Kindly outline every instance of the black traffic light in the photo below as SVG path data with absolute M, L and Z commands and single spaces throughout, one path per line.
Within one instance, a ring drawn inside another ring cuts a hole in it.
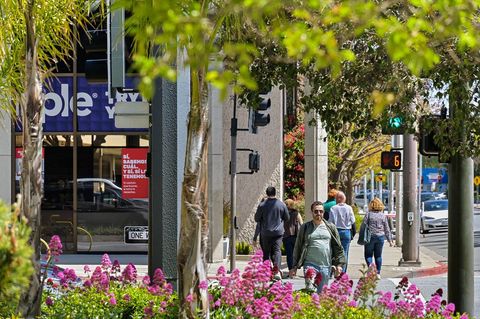
M 251 152 L 249 155 L 249 162 L 248 166 L 251 171 L 256 172 L 260 169 L 260 154 L 259 154 L 256 152 Z
M 85 77 L 89 83 L 106 83 L 108 80 L 108 75 L 107 44 L 107 29 L 102 29 L 100 30 L 88 30 L 84 48 L 85 48 Z
M 401 156 L 401 152 L 399 151 L 383 151 L 381 154 L 381 169 L 400 170 L 401 168 L 401 162 L 402 164 Z
M 383 119 L 382 124 L 382 134 L 387 135 L 397 135 L 404 134 L 406 129 L 406 125 L 404 117 L 399 115 L 395 115 L 387 118 Z
M 261 101 L 256 109 L 250 108 L 249 111 L 249 131 L 254 134 L 258 133 L 257 132 L 257 128 L 259 127 L 268 125 L 270 122 L 270 115 L 267 113 L 260 113 L 269 109 L 271 105 L 271 98 L 266 98 L 260 97 Z
M 436 130 L 437 124 L 442 118 L 434 115 L 435 116 L 425 116 L 421 118 L 420 125 L 419 152 L 425 156 L 437 156 L 440 152 L 440 148 L 435 141 Z

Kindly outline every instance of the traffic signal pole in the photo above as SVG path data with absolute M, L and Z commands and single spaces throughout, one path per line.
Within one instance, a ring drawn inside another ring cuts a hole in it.
M 421 264 L 419 257 L 418 238 L 420 219 L 420 215 L 417 208 L 417 190 L 416 186 L 417 182 L 417 159 L 418 157 L 417 144 L 414 138 L 413 134 L 404 134 L 404 154 L 403 185 L 404 194 L 403 199 L 403 234 L 402 257 L 398 264 L 401 266 L 420 266 Z
M 448 193 L 449 206 L 448 213 L 448 301 L 455 304 L 455 311 L 465 312 L 470 316 L 474 316 L 474 248 L 473 225 L 473 159 L 457 154 L 451 158 L 449 166 Z M 459 108 L 458 103 L 454 97 L 450 96 L 450 106 L 451 114 L 457 123 L 461 123 L 462 119 L 457 118 L 469 113 L 463 109 L 463 114 L 456 114 L 455 108 Z M 462 139 L 467 139 L 466 131 L 463 133 Z

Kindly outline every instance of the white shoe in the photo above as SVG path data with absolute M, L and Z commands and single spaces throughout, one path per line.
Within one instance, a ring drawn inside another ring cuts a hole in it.
M 376 276 L 379 281 L 381 279 L 381 275 L 379 274 L 376 275 Z

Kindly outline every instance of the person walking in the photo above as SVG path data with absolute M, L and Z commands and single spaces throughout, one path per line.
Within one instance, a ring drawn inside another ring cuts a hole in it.
M 345 262 L 345 258 L 338 231 L 334 225 L 323 219 L 324 211 L 323 205 L 320 201 L 316 201 L 311 204 L 312 220 L 303 224 L 300 228 L 295 245 L 293 256 L 293 266 L 289 273 L 290 277 L 294 277 L 298 269 L 303 266 L 305 276 L 308 269 L 313 268 L 316 272 L 321 274 L 321 279 L 318 283 L 316 292 L 320 293 L 324 285 L 328 284 L 331 269 L 333 264 L 336 275 L 340 274 L 342 270 L 342 266 Z
M 293 252 L 298 232 L 300 227 L 303 223 L 303 220 L 297 209 L 296 210 L 294 206 L 294 202 L 291 198 L 284 201 L 289 211 L 289 218 L 284 224 L 285 231 L 283 237 L 283 242 L 285 249 L 286 253 L 287 263 L 289 271 L 293 268 Z
M 346 261 L 343 268 L 343 272 L 347 271 L 348 262 L 349 248 L 351 240 L 351 232 L 352 226 L 355 222 L 355 218 L 352 207 L 344 202 L 347 200 L 345 195 L 342 191 L 338 191 L 336 198 L 336 202 L 337 204 L 331 207 L 330 212 L 329 221 L 335 225 L 337 229 L 340 236 L 341 243 L 344 250 L 345 258 Z
M 339 191 L 334 188 L 332 188 L 328 191 L 327 200 L 324 204 L 323 204 L 325 212 L 324 214 L 324 218 L 325 220 L 329 220 L 330 212 L 331 206 L 332 208 L 335 204 L 336 206 L 336 196 L 338 192 Z
M 267 199 L 261 202 L 258 207 L 255 216 L 255 221 L 260 224 L 260 243 L 263 253 L 263 260 L 271 260 L 275 269 L 281 270 L 281 248 L 284 231 L 284 222 L 289 219 L 288 209 L 284 203 L 276 198 L 276 190 L 273 186 L 269 186 L 266 190 Z
M 387 218 L 383 212 L 384 210 L 384 205 L 379 198 L 375 197 L 369 204 L 368 208 L 369 210 L 365 217 L 363 222 L 369 228 L 371 236 L 369 243 L 365 244 L 364 249 L 364 255 L 367 266 L 371 265 L 374 257 L 377 272 L 377 276 L 380 280 L 380 275 L 382 263 L 382 256 L 385 237 L 388 241 L 391 248 L 393 245 L 390 228 L 389 229 Z

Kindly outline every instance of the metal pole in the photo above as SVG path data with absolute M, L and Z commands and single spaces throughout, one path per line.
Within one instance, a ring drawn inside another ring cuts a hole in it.
M 368 200 L 372 200 L 375 196 L 374 197 L 375 185 L 375 178 L 373 169 L 371 169 L 371 190 L 370 199 Z
M 379 197 L 380 201 L 384 202 L 383 201 L 383 174 L 380 174 L 381 180 L 380 179 L 378 186 L 379 184 Z
M 419 152 L 418 157 L 418 192 L 417 197 L 418 195 L 417 201 L 418 207 L 418 211 L 421 212 L 421 202 L 422 184 L 422 173 L 423 161 L 423 157 Z
M 417 180 L 417 144 L 414 138 L 413 134 L 404 134 L 404 174 L 403 178 L 404 190 L 404 196 L 403 200 L 404 206 L 404 212 L 403 212 L 405 223 L 403 226 L 403 236 L 404 244 L 402 247 L 402 258 L 398 264 L 401 265 L 419 266 L 421 264 L 419 260 L 418 241 L 419 224 L 417 221 L 419 217 L 418 207 L 416 202 L 417 198 L 416 194 L 417 190 L 416 186 Z
M 368 205 L 367 190 L 367 176 L 365 173 L 364 178 L 364 186 L 363 184 L 364 192 L 364 212 L 368 211 L 367 210 Z
M 473 210 L 473 163 L 472 159 L 458 154 L 451 158 L 449 166 L 448 198 L 449 196 L 448 224 L 448 301 L 455 304 L 455 311 L 461 313 L 465 312 L 470 316 L 474 315 L 474 253 Z M 455 119 L 455 123 L 461 123 L 463 114 L 455 112 L 455 106 L 459 108 L 464 106 L 456 106 L 457 103 L 454 97 L 450 96 L 452 115 Z M 463 132 L 463 139 L 467 138 L 466 132 Z M 463 110 L 464 114 L 469 114 L 468 111 Z
M 396 244 L 399 247 L 401 247 L 403 243 L 403 216 L 402 212 L 403 204 L 402 206 L 403 200 L 403 182 L 402 184 L 403 176 L 403 172 L 396 172 L 397 178 L 395 179 L 396 205 L 395 209 L 396 213 L 396 228 L 395 232 Z M 402 143 L 403 136 L 397 135 L 395 138 L 395 147 L 399 148 L 403 147 L 403 141 Z
M 231 177 L 230 198 L 231 207 L 230 218 L 230 238 L 229 242 L 230 258 L 230 273 L 236 268 L 236 242 L 235 234 L 236 204 L 236 159 L 237 137 L 237 133 L 238 125 L 236 115 L 236 108 L 237 98 L 234 94 L 233 109 L 233 116 L 231 120 L 231 152 L 230 173 Z
M 389 189 L 388 196 L 388 210 L 390 215 L 394 209 L 394 205 L 393 201 L 394 195 L 394 180 L 395 182 L 394 174 L 391 170 L 389 174 L 388 189 Z M 394 136 L 391 136 L 391 146 L 394 147 Z

